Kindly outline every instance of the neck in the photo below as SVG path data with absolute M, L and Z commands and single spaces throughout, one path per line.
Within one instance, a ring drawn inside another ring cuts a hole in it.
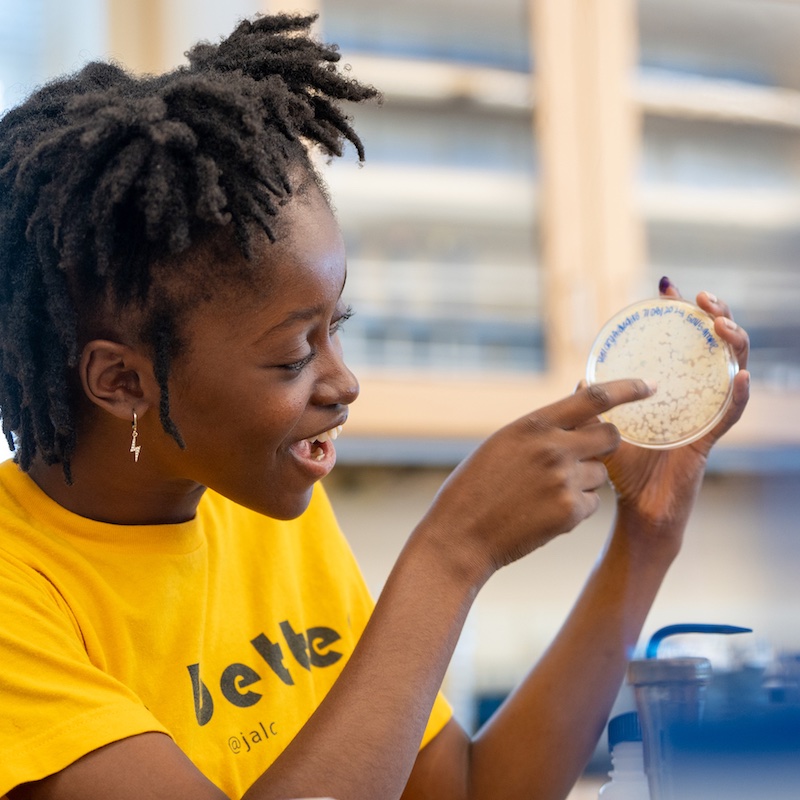
M 125 525 L 148 525 L 180 523 L 193 519 L 206 487 L 190 481 L 177 484 L 165 482 L 148 473 L 141 463 L 123 463 L 108 464 L 108 458 L 99 457 L 90 464 L 77 454 L 72 463 L 73 485 L 67 485 L 61 464 L 47 465 L 38 459 L 32 464 L 29 474 L 42 491 L 61 506 L 80 516 L 107 523 Z

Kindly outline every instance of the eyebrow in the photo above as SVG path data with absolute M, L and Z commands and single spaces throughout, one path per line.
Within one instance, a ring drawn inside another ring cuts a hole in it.
M 300 309 L 291 313 L 280 322 L 275 325 L 271 328 L 264 332 L 263 336 L 269 335 L 277 330 L 287 327 L 298 321 L 308 321 L 322 314 L 323 310 L 322 305 L 310 308 Z
M 307 308 L 299 309 L 288 314 L 283 320 L 262 333 L 258 338 L 259 341 L 273 333 L 287 327 L 291 327 L 292 324 L 299 321 L 309 321 L 322 314 L 326 308 L 322 304 L 317 306 Z M 347 280 L 347 269 L 345 268 L 344 278 L 342 284 L 339 294 L 337 298 L 337 302 L 341 300 Z

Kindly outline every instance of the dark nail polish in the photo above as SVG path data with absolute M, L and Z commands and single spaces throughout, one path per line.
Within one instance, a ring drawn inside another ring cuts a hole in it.
M 660 279 L 659 284 L 659 293 L 665 293 L 670 288 L 671 282 L 668 277 L 665 276 Z

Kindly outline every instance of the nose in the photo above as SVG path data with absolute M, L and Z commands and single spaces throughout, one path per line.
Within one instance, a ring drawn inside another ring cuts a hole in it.
M 317 381 L 314 398 L 319 405 L 349 405 L 357 399 L 360 389 L 358 381 L 355 375 L 345 364 L 340 347 L 332 347 L 325 356 L 326 368 Z

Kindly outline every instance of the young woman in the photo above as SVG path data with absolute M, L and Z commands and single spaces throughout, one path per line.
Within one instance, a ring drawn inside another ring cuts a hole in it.
M 649 395 L 654 388 L 634 379 L 580 390 L 497 431 L 454 471 L 409 539 L 374 608 L 318 482 L 334 467 L 334 440 L 359 390 L 343 359 L 336 331 L 349 313 L 342 300 L 347 268 L 341 234 L 308 154 L 313 147 L 339 155 L 344 138 L 362 147 L 338 104 L 376 95 L 336 71 L 337 52 L 308 38 L 310 19 L 279 16 L 242 23 L 226 41 L 190 50 L 190 66 L 160 77 L 133 78 L 117 67 L 98 63 L 43 88 L 0 121 L 0 359 L 0 404 L 5 432 L 17 456 L 0 467 L 0 786 L 11 800 L 101 800 L 332 797 L 340 798 L 555 798 L 565 796 L 594 748 L 621 682 L 628 656 L 681 539 L 713 443 L 739 418 L 748 398 L 748 373 L 738 372 L 730 411 L 705 439 L 677 451 L 647 451 L 620 444 L 617 431 L 596 415 Z M 495 571 L 574 527 L 598 506 L 596 491 L 610 477 L 617 491 L 617 515 L 605 550 L 553 646 L 484 729 L 470 739 L 437 692 L 466 615 L 479 589 Z M 745 368 L 749 342 L 722 302 L 705 293 L 697 298 Z

